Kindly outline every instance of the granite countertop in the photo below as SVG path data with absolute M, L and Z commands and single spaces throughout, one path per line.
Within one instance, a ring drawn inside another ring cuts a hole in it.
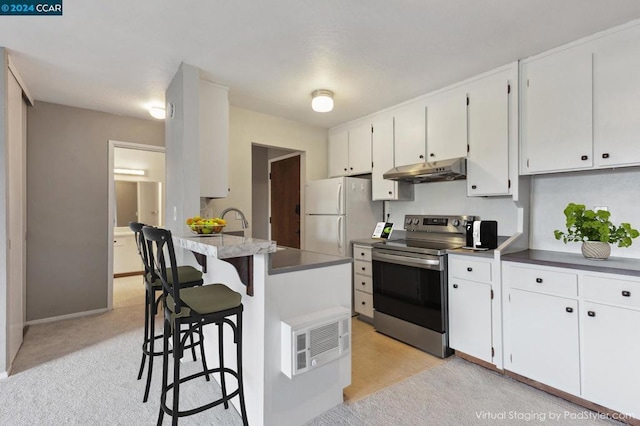
M 276 251 L 276 242 L 272 241 L 253 238 L 248 238 L 225 234 L 215 234 L 217 235 L 198 236 L 194 235 L 182 236 L 173 236 L 174 244 L 197 253 L 222 259 L 249 256 L 260 254 L 272 253 Z
M 269 255 L 268 270 L 268 274 L 271 275 L 331 266 L 353 262 L 353 258 L 347 257 L 337 256 L 292 248 L 278 247 L 277 251 L 274 252 Z
M 500 258 L 505 261 L 533 264 L 565 268 L 586 270 L 590 271 L 635 276 L 640 276 L 640 260 L 631 258 L 611 257 L 606 260 L 589 260 L 580 254 L 539 250 L 525 250 L 518 252 L 504 255 Z

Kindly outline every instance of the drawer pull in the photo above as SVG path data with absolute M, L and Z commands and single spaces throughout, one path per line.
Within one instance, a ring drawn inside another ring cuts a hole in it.
M 608 159 L 610 157 L 609 153 L 603 153 L 602 156 L 603 159 Z
M 363 252 L 361 252 L 361 256 L 365 256 L 365 253 Z
M 566 307 L 566 312 L 571 313 L 573 312 L 573 308 L 571 307 Z
M 622 292 L 622 296 L 626 297 L 630 297 L 631 295 L 630 291 L 623 290 Z
M 472 189 L 477 189 L 477 185 L 472 185 Z
M 595 317 L 596 315 L 597 314 L 593 311 L 588 311 L 587 314 L 589 317 Z
M 472 267 L 467 267 L 467 271 L 470 272 L 473 270 Z
M 360 283 L 364 286 L 366 285 L 365 282 Z
M 584 161 L 588 160 L 588 156 L 586 155 L 582 155 L 581 158 L 582 161 Z
M 364 267 L 361 268 L 363 272 L 364 271 L 367 269 Z
M 362 303 L 361 301 L 362 305 L 366 305 L 366 304 L 363 300 Z
M 541 278 L 536 278 L 536 283 L 542 283 L 543 281 L 543 279 Z
M 453 288 L 458 288 L 458 284 L 453 284 Z

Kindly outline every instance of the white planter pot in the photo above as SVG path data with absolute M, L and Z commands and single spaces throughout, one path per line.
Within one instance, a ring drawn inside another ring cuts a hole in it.
M 582 244 L 581 250 L 584 257 L 589 259 L 596 260 L 606 260 L 610 255 L 611 249 L 609 243 L 597 241 L 584 241 Z

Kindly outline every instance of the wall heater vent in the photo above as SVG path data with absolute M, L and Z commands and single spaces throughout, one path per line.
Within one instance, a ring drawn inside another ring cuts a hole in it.
M 334 307 L 291 319 L 281 322 L 281 338 L 282 350 L 281 369 L 289 378 L 321 366 L 345 355 L 350 352 L 350 325 L 351 309 L 343 307 Z

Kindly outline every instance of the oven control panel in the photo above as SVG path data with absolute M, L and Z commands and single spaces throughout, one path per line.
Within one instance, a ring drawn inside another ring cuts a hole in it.
M 465 233 L 467 222 L 473 221 L 479 218 L 476 216 L 444 216 L 422 215 L 405 215 L 404 229 L 409 232 L 426 232 L 449 233 Z

